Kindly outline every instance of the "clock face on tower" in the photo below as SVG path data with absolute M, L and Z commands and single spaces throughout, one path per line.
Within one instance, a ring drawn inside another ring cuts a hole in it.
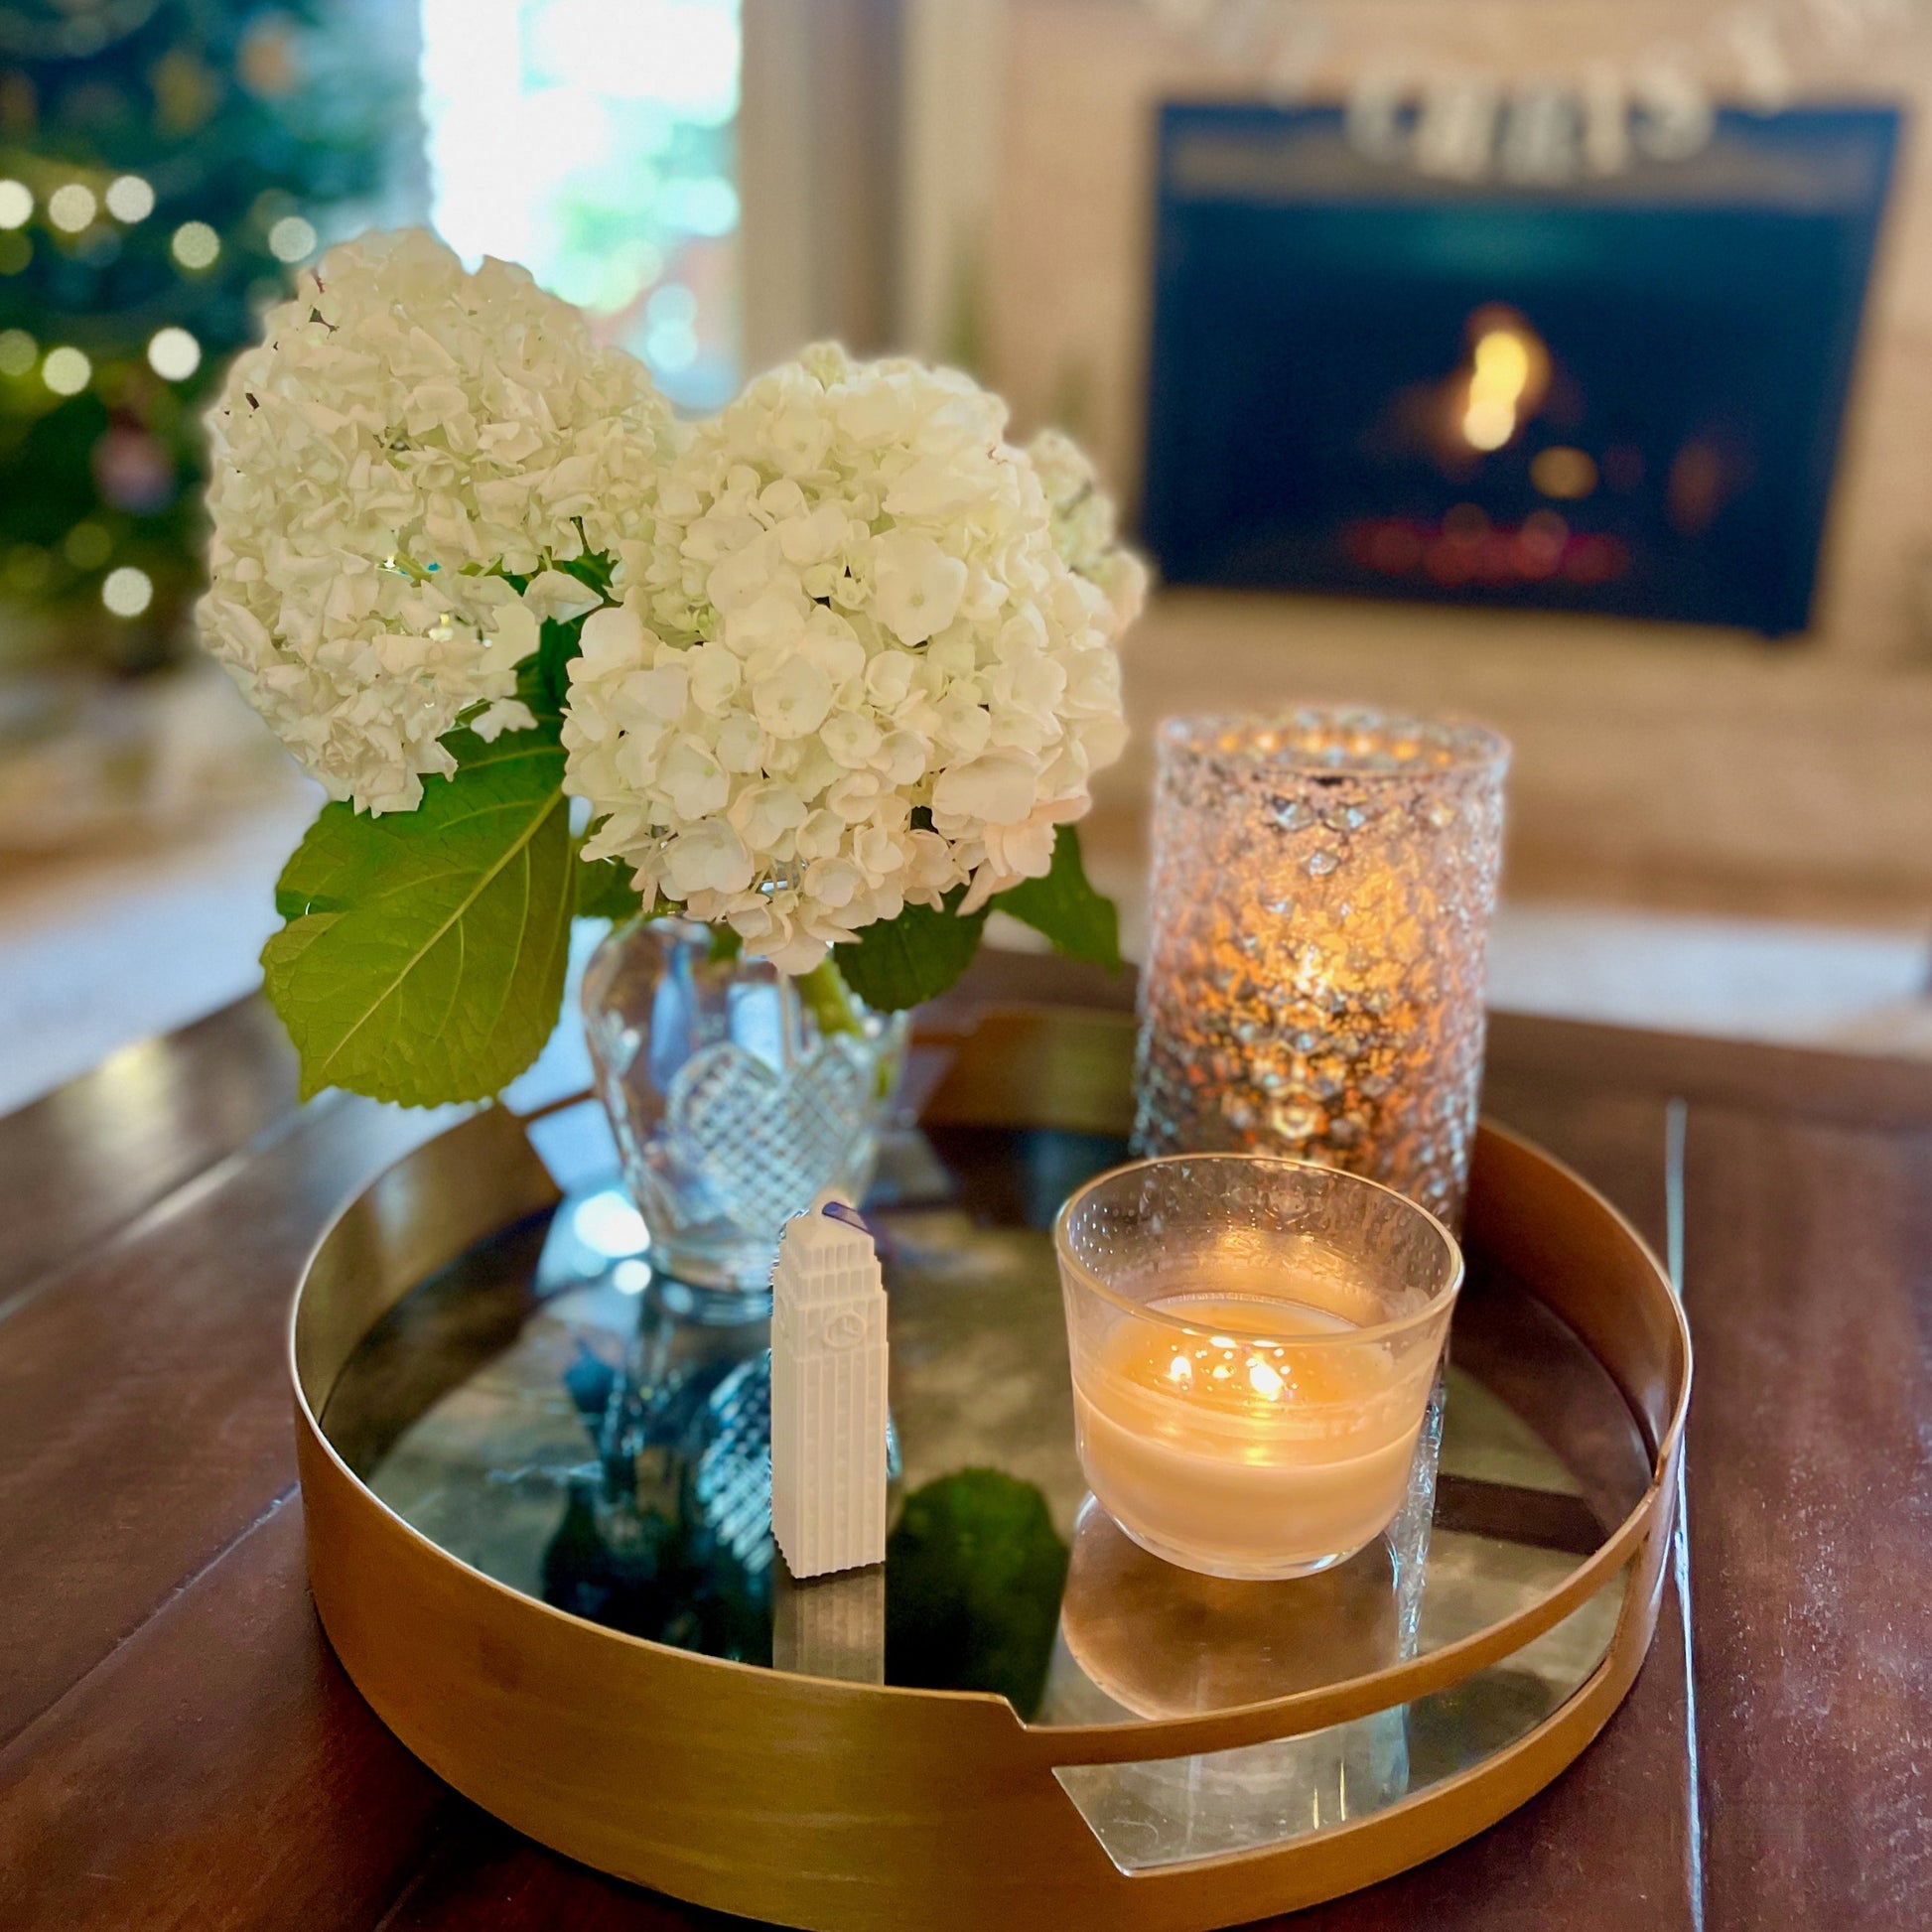
M 831 1314 L 825 1321 L 822 1333 L 823 1342 L 833 1350 L 844 1351 L 857 1346 L 866 1339 L 868 1328 L 864 1315 L 856 1311 L 848 1310 Z

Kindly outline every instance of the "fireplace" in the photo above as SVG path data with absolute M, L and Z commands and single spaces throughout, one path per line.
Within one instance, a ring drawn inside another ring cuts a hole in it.
M 1862 310 L 1899 128 L 1895 112 L 1869 107 L 1723 113 L 1706 152 L 1556 191 L 1443 184 L 1354 153 L 1337 110 L 1187 103 L 1167 107 L 1161 125 L 1143 535 L 1169 582 L 1514 605 L 1746 626 L 1773 635 L 1805 629 Z

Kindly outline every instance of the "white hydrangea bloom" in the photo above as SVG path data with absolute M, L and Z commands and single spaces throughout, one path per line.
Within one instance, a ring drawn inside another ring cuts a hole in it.
M 536 646 L 542 620 L 577 615 L 601 601 L 550 563 L 610 549 L 644 526 L 656 475 L 669 443 L 669 416 L 638 361 L 593 343 L 580 313 L 538 289 L 524 269 L 490 259 L 475 275 L 430 234 L 365 234 L 303 274 L 295 298 L 268 313 L 263 344 L 238 355 L 207 421 L 211 439 L 211 588 L 198 611 L 204 637 L 257 709 L 332 795 L 373 812 L 414 808 L 424 774 L 455 768 L 441 737 L 469 707 L 485 701 L 484 735 L 534 722 L 513 697 L 516 664 Z M 499 572 L 534 577 L 521 599 Z
M 1056 549 L 1053 505 L 1031 460 L 1004 444 L 1005 406 L 964 377 L 897 360 L 858 365 L 827 345 L 759 378 L 718 416 L 699 426 L 660 483 L 652 532 L 619 544 L 621 605 L 588 620 L 565 723 L 566 790 L 588 800 L 600 825 L 586 856 L 624 859 L 647 899 L 655 890 L 707 922 L 729 921 L 752 951 L 799 973 L 865 926 L 968 884 L 963 910 L 1049 865 L 1057 826 L 1087 811 L 1091 773 L 1118 758 L 1125 739 L 1114 640 L 1137 604 L 1139 569 L 1095 535 L 1075 557 Z
M 1027 449 L 1051 506 L 1054 544 L 1070 567 L 1102 588 L 1114 610 L 1117 628 L 1124 629 L 1143 609 L 1148 587 L 1147 568 L 1136 555 L 1117 546 L 1115 505 L 1100 485 L 1092 464 L 1077 444 L 1056 429 L 1038 434 Z

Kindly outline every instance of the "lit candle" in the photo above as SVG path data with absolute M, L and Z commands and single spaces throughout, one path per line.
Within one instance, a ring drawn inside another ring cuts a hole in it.
M 1452 1226 L 1459 1221 L 1482 1068 L 1485 936 L 1498 874 L 1507 745 L 1483 728 L 1345 710 L 1308 710 L 1271 721 L 1169 719 L 1159 731 L 1149 947 L 1142 980 L 1134 1144 L 1140 1154 L 1251 1149 L 1317 1161 L 1380 1180 L 1417 1199 Z
M 1346 1559 L 1382 1533 L 1403 1506 L 1424 1414 L 1461 1270 L 1452 1238 L 1424 1210 L 1370 1181 L 1302 1164 L 1263 1157 L 1178 1157 L 1122 1170 L 1087 1186 L 1066 1205 L 1057 1230 L 1067 1304 L 1079 1456 L 1094 1496 L 1123 1529 L 1153 1555 L 1217 1576 L 1261 1579 L 1311 1574 Z
M 1364 1547 L 1387 1527 L 1403 1503 L 1433 1362 L 1414 1396 L 1390 1349 L 1371 1341 L 1336 1347 L 1357 1325 L 1320 1308 L 1282 1300 L 1267 1309 L 1195 1287 L 1150 1305 L 1198 1326 L 1182 1332 L 1124 1320 L 1074 1387 L 1081 1455 L 1094 1495 L 1116 1520 L 1188 1567 L 1225 1575 L 1280 1576 L 1285 1568 L 1320 1568 Z M 1243 1332 L 1257 1320 L 1268 1323 L 1264 1335 Z

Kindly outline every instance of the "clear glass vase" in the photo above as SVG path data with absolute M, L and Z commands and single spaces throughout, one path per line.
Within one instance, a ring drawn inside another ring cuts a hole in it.
M 650 1232 L 654 1271 L 700 1289 L 764 1294 L 782 1225 L 829 1188 L 858 1201 L 869 1184 L 903 1061 L 907 1017 L 874 1013 L 848 991 L 830 966 L 796 980 L 762 960 L 717 956 L 709 929 L 684 921 L 654 919 L 615 929 L 595 952 L 583 980 L 583 1009 L 599 1092 L 620 1146 L 626 1184 Z

